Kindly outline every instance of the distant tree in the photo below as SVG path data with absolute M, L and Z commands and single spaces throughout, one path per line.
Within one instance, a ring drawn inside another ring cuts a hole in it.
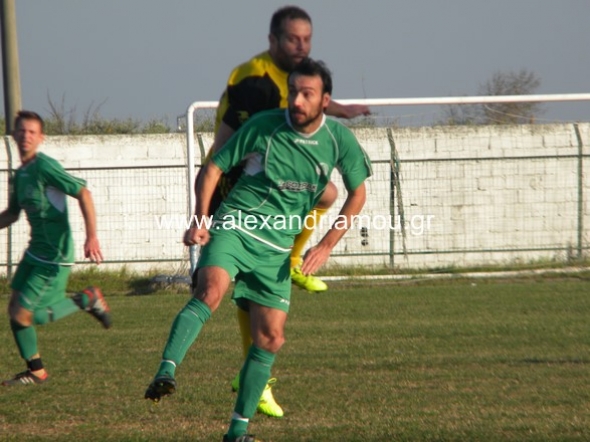
M 480 89 L 480 95 L 532 95 L 539 87 L 542 81 L 534 73 L 525 69 L 515 72 L 496 72 Z M 521 102 L 517 103 L 494 103 L 484 106 L 484 114 L 488 123 L 499 124 L 520 124 L 533 123 L 537 115 L 543 113 L 542 104 L 535 102 Z
M 170 128 L 166 122 L 166 121 L 158 119 L 154 119 L 149 121 L 141 126 L 141 133 L 146 134 L 156 134 L 169 133 L 171 132 Z
M 212 108 L 198 108 L 193 115 L 193 132 L 197 133 L 214 132 L 216 116 L 216 109 Z M 187 129 L 187 120 L 186 115 L 177 116 L 176 132 L 185 132 Z
M 472 105 L 450 105 L 445 110 L 443 123 L 448 124 L 472 125 L 477 124 L 525 124 L 534 123 L 536 117 L 544 113 L 543 104 L 536 102 L 515 102 L 513 103 L 488 103 Z M 518 95 L 532 95 L 539 87 L 542 80 L 534 73 L 525 69 L 515 72 L 495 72 L 491 78 L 479 87 L 478 95 L 487 96 Z
M 445 107 L 443 120 L 438 123 L 445 125 L 469 125 L 486 124 L 481 119 L 479 105 L 466 104 L 462 105 L 458 104 L 453 104 Z
M 45 124 L 45 132 L 49 135 L 93 135 L 126 134 L 171 133 L 170 128 L 164 120 L 152 120 L 144 124 L 140 121 L 132 118 L 120 119 L 108 119 L 101 116 L 100 111 L 106 100 L 97 105 L 91 103 L 80 120 L 76 107 L 74 106 L 67 108 L 65 101 L 65 96 L 62 96 L 61 102 L 57 103 L 48 95 L 49 115 L 44 116 Z

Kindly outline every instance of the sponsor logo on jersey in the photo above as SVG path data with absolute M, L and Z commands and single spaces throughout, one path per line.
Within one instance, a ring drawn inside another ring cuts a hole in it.
M 249 114 L 247 111 L 237 111 L 238 117 L 239 122 L 242 124 L 247 121 L 250 115 Z
M 318 140 L 304 139 L 297 138 L 293 140 L 296 144 L 311 145 L 318 145 Z
M 317 184 L 308 183 L 304 182 L 286 181 L 278 181 L 278 188 L 281 190 L 286 190 L 299 192 L 303 191 L 307 191 L 316 192 L 317 188 Z

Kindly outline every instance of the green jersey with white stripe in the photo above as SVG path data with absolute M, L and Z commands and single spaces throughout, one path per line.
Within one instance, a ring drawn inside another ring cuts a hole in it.
M 372 174 L 370 161 L 351 131 L 339 122 L 324 117 L 321 125 L 313 134 L 304 134 L 297 131 L 290 124 L 288 110 L 276 109 L 258 113 L 250 118 L 228 141 L 212 159 L 216 165 L 226 172 L 239 163 L 244 163 L 244 172 L 215 215 L 215 228 L 235 228 L 266 243 L 274 248 L 287 249 L 292 246 L 294 237 L 301 231 L 307 215 L 316 204 L 327 185 L 334 167 L 338 169 L 348 190 L 354 190 Z
M 31 237 L 27 250 L 29 256 L 41 262 L 65 265 L 71 265 L 74 261 L 74 250 L 71 229 L 69 224 L 66 195 L 75 197 L 85 185 L 85 181 L 72 176 L 54 159 L 42 153 L 37 153 L 35 159 L 17 169 L 13 178 L 13 184 L 9 204 L 9 211 L 17 216 L 24 209 L 31 229 Z

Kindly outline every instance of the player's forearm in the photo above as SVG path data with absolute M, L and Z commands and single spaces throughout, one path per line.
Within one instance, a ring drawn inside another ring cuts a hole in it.
M 19 216 L 14 214 L 11 212 L 7 210 L 3 211 L 5 212 L 0 213 L 0 229 L 6 228 L 18 220 Z
M 343 118 L 347 118 L 345 114 L 345 107 L 342 105 L 333 100 L 331 100 L 325 112 L 326 114 L 334 117 Z
M 337 219 L 326 234 L 318 244 L 318 247 L 327 247 L 331 250 L 339 241 L 351 227 L 354 220 L 354 217 L 360 213 L 366 201 L 366 188 L 363 182 L 357 189 L 350 191 Z
M 195 215 L 198 220 L 209 216 L 209 209 L 212 197 L 218 182 L 222 174 L 221 169 L 210 160 L 205 167 L 202 175 L 196 184 L 196 200 Z
M 343 105 L 333 100 L 331 100 L 328 106 L 325 111 L 326 114 L 335 117 L 339 118 L 350 119 L 363 115 L 370 115 L 370 110 L 367 106 L 358 104 L 347 105 Z
M 87 239 L 93 238 L 97 238 L 97 230 L 96 213 L 94 204 L 92 196 L 90 191 L 86 188 L 82 188 L 80 192 L 77 197 L 82 215 L 85 223 L 86 235 Z

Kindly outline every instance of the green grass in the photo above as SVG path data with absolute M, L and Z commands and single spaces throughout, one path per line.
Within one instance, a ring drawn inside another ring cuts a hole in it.
M 273 391 L 287 413 L 282 420 L 256 415 L 250 429 L 266 442 L 313 441 L 589 441 L 590 435 L 590 279 L 585 275 L 579 277 L 493 281 L 453 280 L 394 283 L 349 282 L 332 284 L 329 293 L 314 296 L 295 289 L 286 333 L 287 341 L 279 355 L 272 373 L 280 380 Z M 0 389 L 0 440 L 175 441 L 221 441 L 235 400 L 229 384 L 242 363 L 234 308 L 228 298 L 213 316 L 177 373 L 178 393 L 154 407 L 142 396 L 156 369 L 173 317 L 186 302 L 188 294 L 162 290 L 140 296 L 127 295 L 147 284 L 147 279 L 119 280 L 108 299 L 114 314 L 114 327 L 106 332 L 87 314 L 78 314 L 38 329 L 40 349 L 52 378 L 46 385 Z M 23 369 L 6 320 L 0 326 L 0 374 L 5 378 Z M 5 312 L 8 296 L 0 296 L 0 308 Z M 72 285 L 86 283 L 73 277 Z

